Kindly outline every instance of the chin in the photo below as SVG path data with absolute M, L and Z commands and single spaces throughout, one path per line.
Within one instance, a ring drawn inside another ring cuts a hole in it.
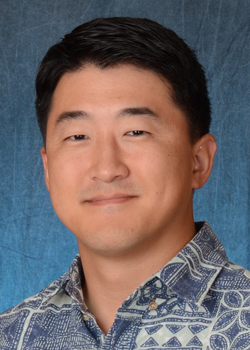
M 112 228 L 105 227 L 105 230 L 100 228 L 96 228 L 87 232 L 85 229 L 83 233 L 77 235 L 79 247 L 81 247 L 85 251 L 91 251 L 101 255 L 110 256 L 120 256 L 129 254 L 141 245 L 143 240 L 142 235 L 137 231 L 133 228 L 123 228 L 121 231 L 120 225 L 116 230 L 112 225 Z

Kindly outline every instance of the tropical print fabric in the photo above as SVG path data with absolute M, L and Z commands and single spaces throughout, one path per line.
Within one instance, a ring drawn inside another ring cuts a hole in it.
M 66 274 L 36 295 L 26 300 L 21 304 L 7 311 L 0 316 L 0 350 L 64 350 L 68 349 L 131 350 L 138 349 L 145 350 L 174 349 L 237 350 L 250 349 L 250 272 L 229 262 L 222 245 L 208 224 L 205 222 L 194 238 L 165 266 L 141 285 L 120 307 L 113 324 L 107 335 L 104 335 L 96 323 L 94 318 L 88 311 L 83 299 L 81 286 L 84 277 L 79 256 L 75 258 L 69 270 Z

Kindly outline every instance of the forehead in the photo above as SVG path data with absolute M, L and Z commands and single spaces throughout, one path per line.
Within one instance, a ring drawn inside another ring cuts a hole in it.
M 121 103 L 139 103 L 146 100 L 148 104 L 152 103 L 163 102 L 173 104 L 171 85 L 153 71 L 143 69 L 130 65 L 121 65 L 110 68 L 101 69 L 93 65 L 88 65 L 76 71 L 65 73 L 61 78 L 57 85 L 52 97 L 51 112 L 59 107 L 64 110 L 69 104 L 88 104 L 95 103 L 96 107 L 105 105 L 106 107 L 110 104 L 115 105 Z

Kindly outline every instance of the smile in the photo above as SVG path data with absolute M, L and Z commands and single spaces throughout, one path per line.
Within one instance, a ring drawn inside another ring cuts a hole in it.
M 95 206 L 99 206 L 116 204 L 120 204 L 128 201 L 136 197 L 136 196 L 129 195 L 123 194 L 114 194 L 116 195 L 108 196 L 97 196 L 85 201 L 85 203 L 87 203 Z

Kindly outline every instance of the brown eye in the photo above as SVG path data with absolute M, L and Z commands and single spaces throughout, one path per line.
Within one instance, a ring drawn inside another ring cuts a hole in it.
M 84 140 L 89 138 L 87 137 L 89 136 L 80 134 L 78 135 L 74 135 L 68 138 L 70 140 L 75 141 L 79 141 Z
M 145 134 L 148 132 L 141 130 L 135 130 L 128 132 L 127 135 L 130 136 L 140 136 Z

